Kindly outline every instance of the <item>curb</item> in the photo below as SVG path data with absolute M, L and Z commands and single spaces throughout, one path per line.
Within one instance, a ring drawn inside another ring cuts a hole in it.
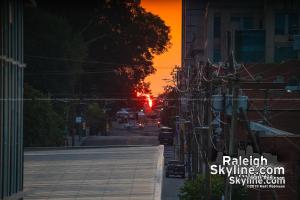
M 40 151 L 57 150 L 68 150 L 85 149 L 90 149 L 107 148 L 116 148 L 133 147 L 149 147 L 158 146 L 156 145 L 103 145 L 101 146 L 79 146 L 57 147 L 26 147 L 25 146 L 24 151 Z
M 156 200 L 161 200 L 162 196 L 163 177 L 164 163 L 164 154 L 163 156 L 164 151 L 164 147 L 165 146 L 161 145 L 158 147 L 158 151 L 159 155 L 158 158 L 156 174 L 155 179 L 154 197 L 153 199 Z

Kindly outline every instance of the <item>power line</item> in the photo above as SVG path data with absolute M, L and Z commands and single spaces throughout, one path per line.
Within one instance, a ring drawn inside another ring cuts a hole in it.
M 133 66 L 133 65 L 137 66 L 141 66 L 137 64 L 121 63 L 115 63 L 111 62 L 97 61 L 85 60 L 75 59 L 60 57 L 55 57 L 41 56 L 37 56 L 25 54 L 25 57 L 34 58 L 49 60 L 61 61 L 65 61 L 76 62 L 83 63 L 98 64 L 115 65 L 128 65 Z
M 71 75 L 88 74 L 101 74 L 114 73 L 116 74 L 120 72 L 118 72 L 113 70 L 110 70 L 106 71 L 97 71 L 99 72 L 94 71 L 90 71 L 74 72 L 64 72 L 60 71 L 46 72 L 30 73 L 31 72 L 27 73 L 24 73 L 25 76 L 32 76 L 49 75 Z
M 139 67 L 143 65 L 139 64 L 123 63 L 111 62 L 99 61 L 91 60 L 87 60 L 75 59 L 63 57 L 56 57 L 42 56 L 38 56 L 25 54 L 25 57 L 31 59 L 40 59 L 49 60 L 58 61 L 67 62 L 65 61 L 72 62 L 82 63 L 91 64 L 102 64 L 112 66 L 135 66 Z M 172 70 L 173 68 L 174 67 L 160 66 L 159 69 L 168 69 Z M 153 65 L 148 65 L 151 66 Z

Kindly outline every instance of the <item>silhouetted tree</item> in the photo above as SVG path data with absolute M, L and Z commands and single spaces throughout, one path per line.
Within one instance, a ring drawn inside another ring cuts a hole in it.
M 120 97 L 132 97 L 132 92 L 138 88 L 137 86 L 144 80 L 146 76 L 155 72 L 152 60 L 154 55 L 160 54 L 166 51 L 170 45 L 170 29 L 159 17 L 143 9 L 137 1 L 131 0 L 112 0 L 100 1 L 92 0 L 87 2 L 82 0 L 70 3 L 69 1 L 45 1 L 39 0 L 37 9 L 58 16 L 57 19 L 65 19 L 65 25 L 68 30 L 67 35 L 73 36 L 80 40 L 77 44 L 83 49 L 87 48 L 87 57 L 85 60 L 83 54 L 75 59 L 80 60 L 84 59 L 84 62 L 69 62 L 72 64 L 82 64 L 83 70 L 80 83 L 77 87 L 82 96 L 86 95 L 91 96 Z M 32 26 L 41 31 L 34 34 L 45 40 L 42 46 L 46 49 L 52 49 L 52 50 L 42 52 L 40 48 L 33 50 L 32 54 L 41 54 L 46 56 L 66 57 L 65 55 L 53 55 L 53 48 L 50 47 L 56 46 L 60 52 L 61 49 L 60 45 L 50 44 L 51 39 L 45 37 L 50 28 L 54 28 L 57 32 L 61 32 L 66 33 L 63 27 L 58 24 L 49 21 L 45 22 L 45 32 L 38 26 L 33 23 L 27 23 L 30 30 Z M 52 38 L 55 38 L 56 33 L 51 32 Z M 32 37 L 30 41 L 36 41 L 36 38 Z M 72 26 L 68 29 L 67 21 Z M 75 46 L 74 51 L 79 52 Z M 39 17 L 44 18 L 42 13 Z M 28 15 L 35 15 L 30 12 Z M 79 39 L 83 38 L 83 42 Z M 43 19 L 37 20 L 42 21 Z
M 80 77 L 80 73 L 82 72 L 82 63 L 73 61 L 76 60 L 81 60 L 86 58 L 87 54 L 87 48 L 81 36 L 72 32 L 72 28 L 66 18 L 65 18 L 48 13 L 36 8 L 26 8 L 25 12 L 24 29 L 24 38 L 25 62 L 27 63 L 27 67 L 25 70 L 25 81 L 37 89 L 44 93 L 50 93 L 53 95 L 58 95 L 73 94 Z

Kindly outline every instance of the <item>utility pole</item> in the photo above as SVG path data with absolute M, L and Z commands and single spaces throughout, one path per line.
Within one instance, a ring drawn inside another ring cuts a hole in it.
M 207 138 L 207 153 L 206 160 L 207 158 L 206 165 L 206 170 L 207 188 L 208 186 L 207 193 L 207 200 L 210 200 L 211 198 L 211 182 L 210 165 L 212 154 L 212 146 L 211 142 L 212 132 L 212 119 L 211 104 L 212 88 L 211 73 L 211 69 L 209 63 L 208 63 L 206 67 L 207 67 L 207 77 L 209 81 L 207 84 L 207 90 L 206 97 L 207 101 L 206 105 L 207 109 L 207 123 L 208 127 Z
M 232 106 L 231 125 L 229 135 L 229 148 L 228 150 L 229 156 L 233 156 L 235 152 L 235 133 L 237 122 L 237 112 L 239 100 L 238 98 L 239 96 L 239 76 L 236 71 L 235 66 L 236 68 L 235 63 L 233 51 L 231 55 L 230 66 L 229 66 L 234 72 L 234 77 L 230 84 L 231 84 L 232 90 Z M 225 192 L 225 200 L 231 200 L 232 187 L 229 183 L 228 177 L 227 179 L 226 177 Z
M 232 86 L 232 112 L 231 125 L 229 135 L 229 151 L 228 149 L 229 156 L 233 156 L 235 151 L 235 132 L 237 121 L 237 117 L 238 99 L 239 89 L 237 83 L 238 80 L 237 79 L 233 81 Z M 225 195 L 225 200 L 231 200 L 231 197 L 232 187 L 229 183 L 228 180 L 229 182 L 228 178 L 226 178 Z
M 263 114 L 264 112 L 264 117 L 263 121 L 265 125 L 269 125 L 268 119 L 269 113 L 269 104 L 268 100 L 269 96 L 269 90 L 267 89 L 263 92 L 265 92 L 264 103 L 264 110 Z
M 229 155 L 232 156 L 233 156 L 235 148 L 235 139 L 234 141 L 235 132 L 237 121 L 237 112 L 239 100 L 238 97 L 239 93 L 238 82 L 238 78 L 237 76 L 233 82 L 232 95 L 232 114 L 231 125 L 229 139 Z

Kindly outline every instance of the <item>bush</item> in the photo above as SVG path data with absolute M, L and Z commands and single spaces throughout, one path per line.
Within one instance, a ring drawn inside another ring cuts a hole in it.
M 196 179 L 192 180 L 188 180 L 185 182 L 183 187 L 181 188 L 179 196 L 181 200 L 202 200 L 206 199 L 206 196 L 208 187 L 205 181 L 205 179 L 203 175 L 198 175 Z M 224 192 L 225 185 L 224 182 L 224 178 L 220 176 L 211 176 L 212 194 L 212 200 L 219 200 L 221 199 Z M 232 200 L 242 200 L 247 199 L 247 192 L 245 187 L 242 187 L 238 185 L 233 185 L 232 190 Z
M 100 130 L 100 132 L 105 133 L 106 131 L 106 116 L 103 109 L 101 109 L 99 105 L 96 103 L 91 103 L 93 104 L 89 104 L 87 112 L 87 121 L 89 128 L 90 126 L 91 133 L 89 134 L 96 135 Z
M 51 101 L 40 100 L 46 98 L 41 92 L 37 90 L 32 88 L 31 86 L 25 85 L 24 90 L 24 99 L 25 97 L 24 105 L 24 147 L 45 146 L 60 146 L 64 144 L 64 123 L 63 118 L 54 111 Z

